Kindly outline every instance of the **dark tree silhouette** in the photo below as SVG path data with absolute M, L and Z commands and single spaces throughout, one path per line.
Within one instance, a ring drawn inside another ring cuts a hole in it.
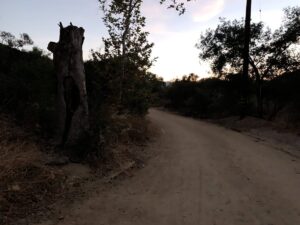
M 117 75 L 119 79 L 119 101 L 118 105 L 121 110 L 126 102 L 129 94 L 131 95 L 132 90 L 137 90 L 139 83 L 143 80 L 143 76 L 145 76 L 146 72 L 151 66 L 153 62 L 151 58 L 153 43 L 149 43 L 147 39 L 149 33 L 144 30 L 146 21 L 145 17 L 141 15 L 141 8 L 142 0 L 127 0 L 123 1 L 113 0 L 100 0 L 101 9 L 104 13 L 103 21 L 108 30 L 109 37 L 103 39 L 105 50 L 104 54 L 94 52 L 94 55 L 101 60 L 105 60 L 112 59 L 119 62 L 118 64 L 119 74 Z
M 24 33 L 20 34 L 20 38 L 18 39 L 12 34 L 8 32 L 4 31 L 1 31 L 0 34 L 1 43 L 10 47 L 15 48 L 21 48 L 26 45 L 33 45 L 33 42 L 29 35 L 26 33 Z
M 84 28 L 73 26 L 72 24 L 64 28 L 60 22 L 60 37 L 58 43 L 50 42 L 47 49 L 54 53 L 53 54 L 54 65 L 55 67 L 58 84 L 57 88 L 58 108 L 58 133 L 63 145 L 67 144 L 71 145 L 78 144 L 78 142 L 85 138 L 88 133 L 89 126 L 88 113 L 88 108 L 85 75 L 82 54 L 82 47 L 84 39 Z
M 285 18 L 282 26 L 272 34 L 268 28 L 264 28 L 264 23 L 252 23 L 251 28 L 250 57 L 249 55 L 250 69 L 250 76 L 256 81 L 256 92 L 257 98 L 258 114 L 261 115 L 263 111 L 262 104 L 263 97 L 262 88 L 264 80 L 286 72 L 292 71 L 300 68 L 299 51 L 295 50 L 295 44 L 299 43 L 299 21 L 298 16 L 300 11 L 299 7 L 285 9 Z M 203 60 L 209 61 L 213 72 L 221 77 L 233 73 L 242 73 L 244 42 L 244 20 L 237 20 L 229 21 L 222 18 L 216 29 L 208 29 L 205 34 L 202 34 L 196 47 L 200 50 L 199 58 Z
M 174 9 L 179 12 L 179 16 L 180 15 L 184 14 L 186 10 L 185 3 L 179 0 L 160 0 L 160 3 L 163 4 L 165 3 L 168 4 L 168 8 L 173 9 Z M 186 2 L 190 2 L 192 0 L 186 0 Z

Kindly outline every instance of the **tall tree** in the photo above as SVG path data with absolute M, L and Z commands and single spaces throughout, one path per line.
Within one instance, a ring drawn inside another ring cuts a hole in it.
M 251 37 L 249 57 L 250 67 L 250 77 L 254 78 L 256 85 L 256 91 L 258 111 L 259 115 L 262 115 L 263 110 L 262 106 L 263 102 L 263 95 L 262 90 L 263 80 L 290 71 L 300 68 L 299 53 L 296 46 L 299 44 L 299 19 L 300 7 L 284 9 L 285 17 L 282 26 L 272 34 L 270 29 L 264 27 L 264 23 L 251 23 Z M 220 77 L 232 73 L 242 73 L 244 42 L 244 20 L 237 20 L 229 21 L 225 19 L 220 19 L 220 23 L 216 29 L 208 29 L 205 34 L 202 34 L 196 47 L 200 50 L 199 58 L 203 60 L 211 63 L 212 71 Z
M 146 71 L 151 66 L 153 61 L 150 59 L 152 50 L 153 44 L 148 42 L 147 37 L 149 33 L 144 31 L 146 18 L 141 15 L 141 8 L 142 0 L 99 0 L 104 15 L 103 20 L 108 30 L 109 37 L 103 39 L 105 48 L 105 52 L 101 57 L 108 58 L 119 58 L 121 61 L 121 65 L 119 95 L 120 102 L 122 102 L 123 90 L 124 82 L 125 78 L 128 78 L 128 73 L 131 73 L 129 65 L 139 71 Z

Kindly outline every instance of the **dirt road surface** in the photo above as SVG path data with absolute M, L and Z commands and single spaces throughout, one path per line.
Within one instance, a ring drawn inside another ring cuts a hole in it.
M 157 110 L 151 110 L 149 118 L 158 128 L 161 134 L 154 143 L 149 146 L 147 151 L 152 151 L 154 155 L 143 169 L 136 172 L 133 177 L 117 181 L 115 185 L 97 190 L 92 197 L 64 211 L 64 217 L 59 220 L 49 221 L 43 224 L 76 225 L 300 225 L 300 159 L 282 152 L 243 134 L 207 123 Z

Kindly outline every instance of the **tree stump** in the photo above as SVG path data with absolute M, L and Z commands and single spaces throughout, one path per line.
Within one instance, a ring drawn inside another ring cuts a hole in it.
M 88 108 L 86 85 L 84 66 L 82 54 L 82 47 L 84 40 L 84 29 L 81 27 L 76 27 L 71 24 L 64 28 L 61 22 L 60 25 L 60 35 L 58 43 L 50 42 L 47 49 L 53 53 L 53 59 L 57 80 L 57 102 L 58 112 L 57 135 L 62 146 L 69 145 L 75 145 L 81 142 L 87 137 L 89 129 Z

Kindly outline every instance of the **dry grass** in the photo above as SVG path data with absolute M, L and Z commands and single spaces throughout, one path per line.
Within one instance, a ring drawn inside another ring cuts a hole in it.
M 0 225 L 15 225 L 19 219 L 37 218 L 43 218 L 45 212 L 53 211 L 54 215 L 57 200 L 61 199 L 64 204 L 80 194 L 82 189 L 74 187 L 74 183 L 82 183 L 83 180 L 71 181 L 72 174 L 67 174 L 63 167 L 51 167 L 45 163 L 50 159 L 43 150 L 48 147 L 38 141 L 36 137 L 24 131 L 14 124 L 13 120 L 0 114 Z M 120 116 L 113 118 L 113 122 L 105 136 L 105 150 L 100 160 L 91 162 L 94 167 L 94 174 L 101 178 L 113 179 L 124 173 L 128 175 L 130 169 L 141 166 L 146 160 L 147 154 L 144 150 L 144 146 L 152 135 L 149 124 L 144 118 L 140 118 L 129 116 Z
M 153 129 L 150 124 L 148 120 L 144 117 L 140 117 L 127 115 L 123 115 L 119 116 L 113 116 L 110 126 L 106 131 L 105 138 L 105 145 L 104 152 L 102 152 L 102 158 L 96 162 L 94 169 L 97 175 L 100 176 L 105 177 L 109 179 L 113 179 L 123 173 L 127 173 L 126 171 L 130 170 L 131 168 L 142 167 L 145 162 L 149 156 L 146 154 L 150 154 L 144 150 L 153 134 Z
M 16 219 L 26 218 L 36 212 L 41 211 L 44 206 L 53 202 L 62 193 L 64 180 L 64 175 L 55 169 L 45 166 L 43 162 L 44 158 L 43 154 L 40 150 L 41 146 L 37 144 L 33 137 L 22 131 L 19 127 L 15 126 L 12 120 L 2 115 L 0 117 L 0 224 L 15 224 Z

